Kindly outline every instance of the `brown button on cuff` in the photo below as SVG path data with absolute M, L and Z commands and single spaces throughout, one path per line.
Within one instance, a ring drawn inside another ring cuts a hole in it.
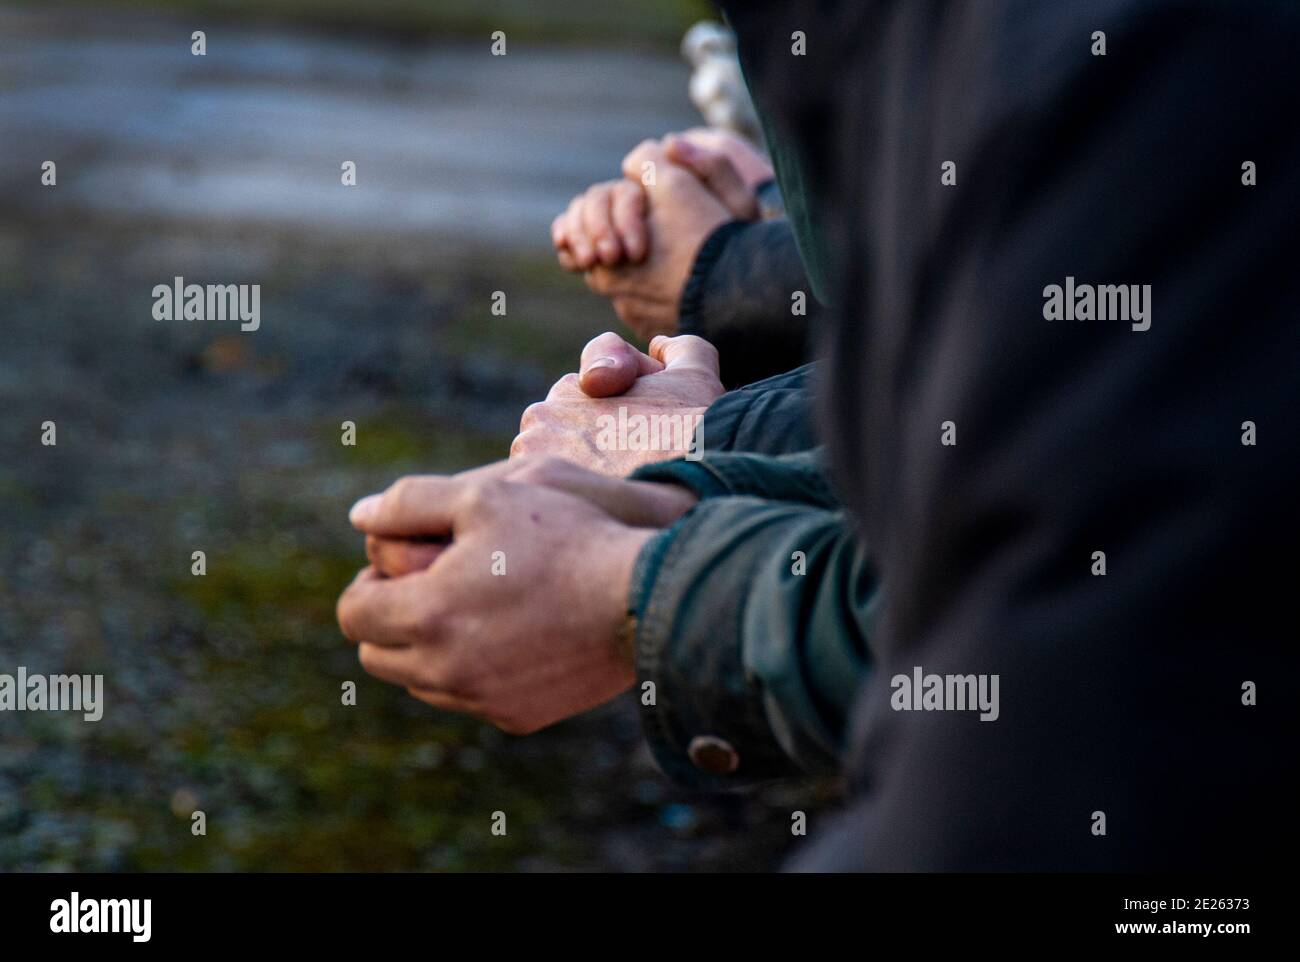
M 731 744 L 725 740 L 715 736 L 697 736 L 691 740 L 687 750 L 688 757 L 696 768 L 711 775 L 727 775 L 736 771 L 740 763 L 739 755 Z

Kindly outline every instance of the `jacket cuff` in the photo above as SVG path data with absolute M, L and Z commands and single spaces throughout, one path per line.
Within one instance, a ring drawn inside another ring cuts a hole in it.
M 644 465 L 636 469 L 628 476 L 628 480 L 636 480 L 676 484 L 686 488 L 693 492 L 699 500 L 726 495 L 730 493 L 724 480 L 700 461 L 673 460 Z
M 765 781 L 809 773 L 782 747 L 773 728 L 761 686 L 745 668 L 739 605 L 702 606 L 693 589 L 710 587 L 700 581 L 701 563 L 708 571 L 731 547 L 719 547 L 719 527 L 730 527 L 727 518 L 714 517 L 707 504 L 695 507 L 674 525 L 651 538 L 642 549 L 633 570 L 629 607 L 636 616 L 635 662 L 641 695 L 640 708 L 644 733 L 656 763 L 667 776 L 690 788 L 708 791 L 743 787 Z M 653 703 L 647 704 L 644 682 L 653 682 Z
M 780 458 L 742 453 L 711 453 L 697 461 L 675 460 L 643 465 L 629 475 L 628 479 L 677 484 L 690 489 L 700 500 L 731 495 L 747 495 L 775 501 L 790 501 L 832 509 L 841 506 L 830 484 L 822 450 L 818 448 Z
M 678 325 L 680 333 L 706 337 L 701 316 L 701 303 L 711 273 L 733 235 L 747 226 L 749 221 L 734 220 L 718 226 L 705 240 L 697 253 L 678 304 Z

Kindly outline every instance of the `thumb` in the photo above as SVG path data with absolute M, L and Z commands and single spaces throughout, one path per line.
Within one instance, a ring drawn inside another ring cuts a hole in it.
M 592 339 L 584 348 L 581 355 L 578 385 L 587 396 L 596 398 L 609 397 L 625 393 L 640 375 L 659 372 L 664 366 L 662 362 L 644 354 L 614 332 L 606 332 Z
M 716 378 L 720 376 L 718 352 L 710 342 L 694 335 L 680 335 L 673 337 L 658 335 L 650 342 L 649 350 L 650 357 L 664 363 L 664 370 L 700 370 Z
M 665 153 L 671 161 L 690 170 L 727 208 L 734 218 L 746 220 L 758 219 L 760 212 L 756 197 L 730 159 L 722 152 L 698 145 L 683 137 L 670 134 L 665 140 Z
M 352 506 L 348 517 L 353 527 L 369 535 L 388 538 L 422 538 L 428 540 L 448 540 L 461 520 L 465 494 L 478 484 L 502 479 L 516 466 L 509 461 L 499 461 L 451 476 L 440 475 L 406 476 L 389 486 L 384 492 L 363 497 Z

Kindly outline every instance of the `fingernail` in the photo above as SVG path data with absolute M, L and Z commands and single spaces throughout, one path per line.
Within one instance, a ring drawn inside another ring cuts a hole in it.
M 589 370 L 605 368 L 609 368 L 617 366 L 617 360 L 611 356 L 602 356 L 593 361 L 588 367 Z
M 353 505 L 349 513 L 349 520 L 355 527 L 360 527 L 371 521 L 376 511 L 381 495 L 371 495 L 362 498 Z

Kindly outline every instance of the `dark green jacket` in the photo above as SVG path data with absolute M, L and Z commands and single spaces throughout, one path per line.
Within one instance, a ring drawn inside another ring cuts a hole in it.
M 837 770 L 847 712 L 868 665 L 867 628 L 876 608 L 877 585 L 864 549 L 849 534 L 811 428 L 809 397 L 812 364 L 724 395 L 703 415 L 701 460 L 663 462 L 638 469 L 633 478 L 679 483 L 693 489 L 702 500 L 689 514 L 646 544 L 634 571 L 631 606 L 638 618 L 637 661 L 639 677 L 654 684 L 654 703 L 642 705 L 645 731 L 659 765 L 673 778 L 699 788 L 724 788 L 789 775 Z M 702 739 L 724 742 L 736 763 L 735 771 L 719 772 L 710 755 L 691 750 Z
M 777 457 L 744 453 L 706 453 L 700 462 L 676 461 L 643 467 L 632 477 L 680 483 L 694 490 L 702 500 L 682 520 L 647 543 L 634 572 L 631 605 L 638 618 L 636 645 L 638 676 L 655 684 L 655 702 L 642 708 L 646 736 L 662 769 L 676 779 L 701 788 L 720 788 L 800 773 L 837 771 L 846 715 L 868 664 L 867 630 L 878 596 L 876 579 L 863 546 L 847 533 L 844 512 L 827 484 L 820 448 Z M 720 771 L 691 748 L 699 739 L 722 740 L 731 750 L 735 771 Z
M 661 768 L 675 779 L 699 788 L 735 787 L 784 776 L 838 771 L 848 711 L 869 667 L 868 631 L 878 609 L 879 587 L 864 544 L 856 538 L 830 485 L 811 422 L 812 364 L 723 395 L 706 413 L 701 427 L 703 460 L 666 462 L 641 468 L 632 477 L 684 484 L 702 499 L 688 515 L 646 544 L 634 572 L 631 605 L 638 619 L 636 646 L 639 677 L 654 684 L 654 703 L 642 705 L 646 736 Z M 783 127 L 764 124 L 788 219 L 723 225 L 702 247 L 682 300 L 683 330 L 704 335 L 718 346 L 729 383 L 805 359 L 809 329 L 825 296 L 828 263 L 804 189 L 804 158 Z M 768 105 L 763 62 L 742 50 L 742 61 L 762 117 Z M 809 315 L 790 317 L 791 291 L 808 291 Z M 723 754 L 699 750 L 700 745 L 724 746 Z

